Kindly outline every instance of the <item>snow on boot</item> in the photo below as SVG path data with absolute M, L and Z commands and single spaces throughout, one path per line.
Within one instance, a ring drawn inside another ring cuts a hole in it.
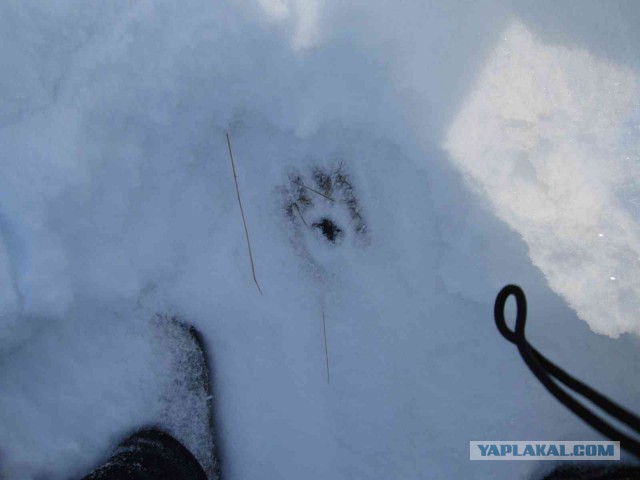
M 164 397 L 165 409 L 159 421 L 159 427 L 174 436 L 195 456 L 206 472 L 209 480 L 219 480 L 219 464 L 215 449 L 215 441 L 212 386 L 206 346 L 200 332 L 192 326 L 186 324 L 175 317 L 159 316 L 154 319 L 158 329 L 158 339 L 160 348 L 169 356 L 174 378 L 168 385 Z

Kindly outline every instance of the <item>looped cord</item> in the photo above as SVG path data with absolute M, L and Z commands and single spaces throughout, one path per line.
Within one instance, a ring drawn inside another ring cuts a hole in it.
M 572 390 L 596 405 L 609 415 L 617 419 L 640 434 L 640 418 L 566 372 L 545 357 L 527 342 L 525 331 L 527 311 L 526 297 L 521 288 L 515 285 L 507 285 L 499 293 L 496 299 L 494 309 L 494 316 L 497 328 L 506 340 L 516 345 L 522 358 L 531 371 L 549 392 L 566 407 L 595 429 L 613 441 L 620 441 L 621 447 L 640 458 L 640 442 L 619 430 L 608 422 L 578 401 L 559 385 L 559 383 Z M 505 321 L 504 310 L 507 299 L 512 295 L 515 297 L 517 308 L 515 330 L 510 330 Z

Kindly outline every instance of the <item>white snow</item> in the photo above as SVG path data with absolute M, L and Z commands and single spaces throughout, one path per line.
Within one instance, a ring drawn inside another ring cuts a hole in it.
M 544 273 L 551 288 L 558 292 L 595 331 L 615 336 L 625 332 L 640 332 L 638 313 L 640 307 L 640 231 L 638 224 L 638 147 L 640 83 L 634 70 L 597 58 L 582 49 L 543 45 L 522 24 L 516 23 L 505 32 L 503 40 L 491 57 L 473 93 L 450 128 L 447 146 L 454 160 L 490 201 L 497 215 L 519 232 L 527 244 L 532 261 Z
M 482 439 L 600 439 L 545 392 L 493 325 L 494 296 L 507 282 L 522 285 L 530 301 L 528 332 L 534 345 L 568 370 L 633 409 L 640 397 L 637 375 L 638 291 L 637 172 L 638 8 L 631 4 L 553 2 L 489 3 L 302 0 L 172 1 L 123 0 L 92 5 L 76 0 L 52 3 L 27 0 L 0 4 L 0 167 L 0 477 L 10 479 L 77 478 L 106 456 L 115 443 L 133 429 L 156 421 L 166 408 L 164 392 L 177 373 L 154 342 L 153 314 L 177 314 L 198 327 L 210 344 L 222 465 L 225 479 L 534 478 L 547 467 L 531 462 L 469 462 L 468 441 Z M 292 171 L 312 183 L 314 169 L 335 170 L 341 161 L 352 182 L 367 234 L 356 233 L 348 208 L 316 197 L 308 213 L 312 222 L 329 215 L 345 232 L 336 246 L 285 213 Z M 225 137 L 231 136 L 261 295 L 253 282 Z M 325 311 L 331 378 L 327 385 L 321 312 Z

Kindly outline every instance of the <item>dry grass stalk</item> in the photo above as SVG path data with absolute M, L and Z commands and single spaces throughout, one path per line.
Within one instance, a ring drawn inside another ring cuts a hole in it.
M 240 195 L 236 171 L 234 157 L 233 157 L 230 139 L 228 133 L 226 133 L 226 138 L 228 146 L 230 159 L 232 167 L 238 201 L 244 227 L 248 250 L 252 273 L 254 281 L 260 293 L 263 294 L 256 277 L 255 269 L 251 246 L 248 229 L 244 213 Z
M 323 332 L 324 334 L 324 347 L 325 351 L 326 363 L 327 382 L 329 385 L 330 381 L 329 357 L 327 343 L 326 327 L 326 323 L 324 311 L 324 307 L 322 307 Z
M 298 213 L 302 221 L 307 228 L 309 228 L 309 227 L 302 214 L 297 204 L 297 203 L 292 204 Z
M 334 199 L 327 195 L 319 191 L 307 186 L 300 182 L 296 182 L 296 184 L 317 194 L 333 202 L 334 202 Z

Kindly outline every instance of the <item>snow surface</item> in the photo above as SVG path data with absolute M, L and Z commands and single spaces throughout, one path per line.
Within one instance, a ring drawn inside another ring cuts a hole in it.
M 563 295 L 580 316 L 597 332 L 613 335 L 631 331 L 640 332 L 637 313 L 640 309 L 640 229 L 637 223 L 640 195 L 639 149 L 640 145 L 640 82 L 633 69 L 618 66 L 579 49 L 543 45 L 521 24 L 515 24 L 505 32 L 503 40 L 490 59 L 478 82 L 478 86 L 449 131 L 448 148 L 457 164 L 476 181 L 479 187 L 491 200 L 497 215 L 519 232 L 527 244 L 533 263 L 542 270 L 552 289 Z
M 596 439 L 600 438 L 550 398 L 495 329 L 491 313 L 496 292 L 507 283 L 521 284 L 529 299 L 531 341 L 546 355 L 632 409 L 640 398 L 637 374 L 639 320 L 634 314 L 640 298 L 634 269 L 640 254 L 637 205 L 638 53 L 640 9 L 632 2 L 411 2 L 303 0 L 182 1 L 43 2 L 29 0 L 0 3 L 0 153 L 0 477 L 10 479 L 59 479 L 82 475 L 131 429 L 156 421 L 166 409 L 166 388 L 178 374 L 157 344 L 152 318 L 157 313 L 176 314 L 198 326 L 210 345 L 222 466 L 225 479 L 535 478 L 548 467 L 531 462 L 469 462 L 469 439 Z M 345 207 L 316 198 L 310 215 L 332 217 L 346 233 L 335 246 L 285 213 L 292 171 L 311 181 L 313 169 L 337 169 L 341 162 L 353 185 L 367 234 L 358 236 Z M 231 135 L 261 295 L 253 283 L 224 133 Z M 321 313 L 325 314 L 332 380 L 327 385 Z

